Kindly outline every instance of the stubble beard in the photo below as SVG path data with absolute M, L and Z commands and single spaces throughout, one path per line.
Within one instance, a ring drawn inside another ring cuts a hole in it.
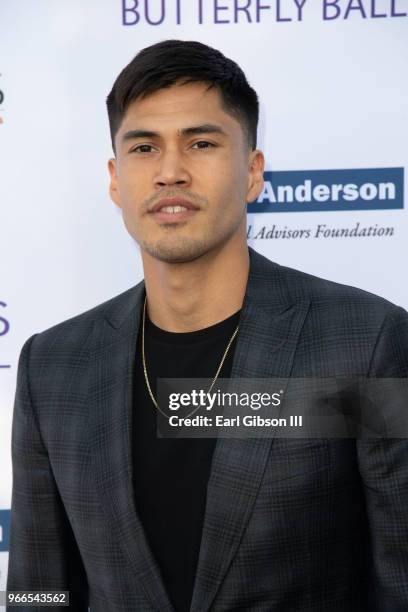
M 200 238 L 195 238 L 188 236 L 166 236 L 159 239 L 154 242 L 150 242 L 146 240 L 138 241 L 141 248 L 154 258 L 167 263 L 186 263 L 191 262 L 203 256 L 212 251 L 216 251 L 226 244 L 235 233 L 238 232 L 242 221 L 242 217 L 236 219 L 235 223 L 218 232 L 214 231 L 212 233 L 207 230 L 206 234 Z M 176 229 L 173 225 L 167 228 L 169 234 Z
M 215 246 L 212 240 L 200 239 L 195 239 L 185 236 L 181 236 L 170 239 L 162 238 L 153 243 L 146 241 L 139 242 L 140 247 L 148 253 L 152 257 L 166 263 L 186 263 L 191 262 L 203 256 Z
M 208 226 L 201 237 L 193 237 L 186 235 L 176 235 L 181 226 L 189 222 L 181 222 L 177 228 L 174 224 L 163 225 L 162 228 L 166 230 L 166 234 L 154 241 L 150 241 L 136 235 L 139 232 L 131 232 L 138 243 L 141 249 L 146 251 L 152 257 L 166 263 L 186 263 L 191 262 L 205 255 L 211 251 L 215 251 L 222 247 L 222 245 L 229 241 L 234 234 L 239 231 L 240 226 L 244 217 L 246 220 L 246 208 L 243 208 L 241 215 L 235 219 L 232 223 L 223 227 L 219 220 L 215 223 L 212 232 Z

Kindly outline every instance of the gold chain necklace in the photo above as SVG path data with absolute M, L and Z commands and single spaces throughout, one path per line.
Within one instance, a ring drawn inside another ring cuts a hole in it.
M 142 329 L 142 358 L 144 374 L 147 388 L 151 399 L 157 410 L 159 410 L 167 419 L 167 415 L 164 414 L 159 407 L 157 402 L 153 394 L 150 384 L 147 371 L 145 355 L 145 318 L 146 310 L 147 296 L 145 296 L 144 304 L 143 308 Z M 231 345 L 239 329 L 239 325 L 238 325 L 232 335 L 228 343 L 223 355 L 216 373 L 206 394 L 210 393 L 218 377 Z M 193 411 L 194 413 L 198 408 Z

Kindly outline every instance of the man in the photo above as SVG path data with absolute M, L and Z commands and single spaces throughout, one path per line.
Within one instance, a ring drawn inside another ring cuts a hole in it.
M 378 297 L 276 265 L 246 246 L 246 205 L 261 193 L 265 159 L 256 146 L 258 100 L 239 67 L 217 51 L 199 43 L 172 40 L 143 49 L 118 76 L 107 102 L 115 158 L 109 161 L 111 199 L 122 209 L 126 228 L 141 247 L 145 281 L 103 304 L 29 339 L 21 352 L 13 426 L 13 499 L 8 590 L 69 589 L 71 610 L 105 612 L 136 611 L 369 611 L 394 612 L 408 609 L 408 443 L 403 439 L 286 439 L 267 436 L 251 439 L 164 439 L 156 437 L 157 378 L 246 378 L 407 377 L 408 365 L 408 317 L 404 310 Z

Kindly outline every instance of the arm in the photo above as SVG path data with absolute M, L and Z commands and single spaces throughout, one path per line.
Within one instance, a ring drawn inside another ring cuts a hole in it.
M 70 605 L 68 609 L 78 612 L 88 612 L 88 588 L 86 575 L 78 549 L 57 488 L 49 461 L 47 451 L 42 440 L 30 395 L 29 380 L 29 357 L 34 336 L 25 343 L 21 353 L 18 369 L 16 397 L 14 407 L 12 431 L 12 449 L 13 479 L 10 544 L 7 590 L 61 590 L 70 591 Z M 21 607 L 7 608 L 11 611 L 19 610 L 36 611 L 62 610 L 60 607 Z
M 364 486 L 371 543 L 369 577 L 370 610 L 381 612 L 402 612 L 408 610 L 408 440 L 403 438 L 388 438 L 384 437 L 370 440 L 358 440 L 357 445 L 359 465 Z M 395 307 L 386 317 L 379 335 L 371 361 L 368 377 L 381 378 L 408 378 L 408 314 L 401 308 Z M 406 406 L 408 411 L 408 398 L 406 398 Z

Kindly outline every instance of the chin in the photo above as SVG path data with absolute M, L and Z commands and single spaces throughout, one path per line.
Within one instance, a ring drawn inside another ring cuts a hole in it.
M 211 244 L 207 241 L 194 240 L 186 238 L 176 241 L 166 240 L 160 240 L 154 243 L 150 243 L 144 242 L 140 243 L 140 247 L 152 257 L 161 261 L 168 263 L 187 263 L 195 260 L 201 257 L 217 246 L 215 244 Z

